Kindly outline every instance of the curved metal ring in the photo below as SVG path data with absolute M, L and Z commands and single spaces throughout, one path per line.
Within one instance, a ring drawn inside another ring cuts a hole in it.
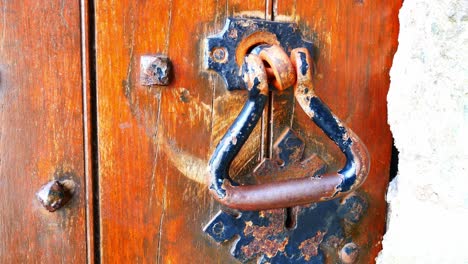
M 331 139 L 335 142 L 344 154 L 347 160 L 345 166 L 339 171 L 318 176 L 302 178 L 256 185 L 240 186 L 231 180 L 228 174 L 231 163 L 252 131 L 259 118 L 266 101 L 266 93 L 262 93 L 265 86 L 266 75 L 265 70 L 261 71 L 262 66 L 257 65 L 259 57 L 247 56 L 245 72 L 251 87 L 249 99 L 238 117 L 218 145 L 210 161 L 210 170 L 212 177 L 211 192 L 218 201 L 231 208 L 246 210 L 260 210 L 289 207 L 315 202 L 331 200 L 337 198 L 358 188 L 364 181 L 369 171 L 370 162 L 369 155 L 365 146 L 359 138 L 336 117 L 324 103 L 318 98 L 313 89 L 310 58 L 307 49 L 300 48 L 292 51 L 291 59 L 297 73 L 297 81 L 295 87 L 295 96 L 304 111 L 321 130 Z M 260 91 L 258 87 L 262 87 Z
M 272 85 L 276 88 L 281 91 L 286 89 L 292 86 L 296 81 L 296 74 L 292 64 L 289 59 L 288 56 L 280 46 L 274 45 L 263 44 L 256 46 L 253 50 L 252 48 L 251 54 L 255 54 L 259 56 L 266 65 L 271 66 L 266 68 L 267 76 L 271 76 L 275 78 L 272 81 Z

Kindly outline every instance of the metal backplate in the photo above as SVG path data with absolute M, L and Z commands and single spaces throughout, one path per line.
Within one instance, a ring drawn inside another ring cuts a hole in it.
M 235 18 L 228 18 L 222 31 L 218 34 L 211 36 L 206 39 L 205 50 L 205 67 L 210 70 L 214 70 L 222 76 L 226 84 L 228 90 L 246 89 L 246 86 L 240 75 L 240 68 L 242 64 L 244 56 L 253 45 L 262 44 L 278 44 L 289 54 L 292 49 L 300 47 L 306 47 L 312 55 L 313 53 L 313 43 L 303 39 L 296 23 L 276 22 L 257 19 Z
M 365 194 L 355 192 L 341 199 L 284 209 L 257 211 L 243 211 L 236 215 L 228 212 L 220 211 L 206 226 L 204 230 L 214 240 L 219 243 L 232 245 L 231 253 L 235 258 L 244 263 L 257 260 L 257 263 L 281 264 L 286 263 L 325 263 L 325 259 L 330 263 L 358 263 L 359 250 L 352 240 L 352 234 L 369 206 Z M 267 176 L 283 174 L 287 171 L 301 175 L 312 176 L 326 170 L 326 165 L 324 161 L 314 154 L 309 157 L 303 157 L 304 143 L 293 130 L 287 129 L 278 140 L 275 145 L 273 158 L 264 160 L 254 171 L 256 177 L 260 182 Z
M 366 195 L 355 192 L 343 198 L 291 208 L 259 211 L 242 211 L 235 213 L 220 210 L 203 229 L 217 243 L 232 245 L 231 254 L 238 260 L 245 263 L 310 263 L 357 263 L 359 256 L 359 249 L 352 240 L 352 235 L 368 207 L 368 203 Z M 292 49 L 306 47 L 313 56 L 313 43 L 303 39 L 297 24 L 242 18 L 228 18 L 221 33 L 206 38 L 205 49 L 205 64 L 207 69 L 213 70 L 222 76 L 228 90 L 247 89 L 240 75 L 243 58 L 254 46 L 261 44 L 279 44 L 289 56 Z M 293 174 L 307 177 L 313 177 L 326 171 L 326 163 L 316 155 L 304 156 L 305 142 L 291 129 L 286 129 L 273 146 L 273 157 L 264 159 L 252 173 L 257 184 L 291 178 Z

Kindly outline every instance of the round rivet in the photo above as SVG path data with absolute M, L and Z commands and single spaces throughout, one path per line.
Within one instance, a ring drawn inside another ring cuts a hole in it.
M 224 231 L 224 227 L 223 223 L 219 222 L 217 222 L 217 223 L 213 225 L 212 230 L 214 234 L 219 235 L 223 233 Z
M 228 55 L 228 51 L 223 47 L 217 47 L 213 49 L 211 53 L 212 53 L 212 57 L 215 62 L 222 63 L 226 62 L 227 60 Z
M 350 264 L 355 263 L 358 258 L 359 254 L 359 248 L 356 244 L 351 242 L 344 245 L 339 254 L 339 256 L 341 260 L 344 264 Z

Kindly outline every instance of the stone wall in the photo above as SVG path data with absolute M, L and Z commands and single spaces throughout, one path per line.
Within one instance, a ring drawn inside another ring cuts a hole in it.
M 399 45 L 390 75 L 391 83 L 388 99 L 389 122 L 399 153 L 399 171 L 397 177 L 391 182 L 387 196 L 389 204 L 388 229 L 383 242 L 383 250 L 377 259 L 377 263 L 442 263 L 468 263 L 468 17 L 468 0 L 405 0 L 400 13 L 400 26 Z

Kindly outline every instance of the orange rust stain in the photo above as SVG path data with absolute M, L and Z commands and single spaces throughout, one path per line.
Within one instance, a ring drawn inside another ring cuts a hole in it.
M 303 255 L 305 260 L 308 261 L 314 256 L 317 256 L 319 247 L 322 242 L 326 232 L 318 231 L 315 236 L 302 242 L 299 247 Z
M 257 226 L 250 222 L 246 222 L 246 226 L 243 233 L 247 236 L 250 235 L 254 237 L 254 240 L 249 244 L 242 247 L 242 251 L 248 259 L 254 256 L 259 253 L 264 254 L 270 258 L 274 257 L 278 252 L 284 252 L 285 248 L 289 241 L 286 237 L 281 240 L 273 237 L 284 230 L 284 212 L 281 208 L 277 210 L 262 211 L 263 215 L 260 215 L 263 217 L 268 216 L 271 221 L 269 226 Z

